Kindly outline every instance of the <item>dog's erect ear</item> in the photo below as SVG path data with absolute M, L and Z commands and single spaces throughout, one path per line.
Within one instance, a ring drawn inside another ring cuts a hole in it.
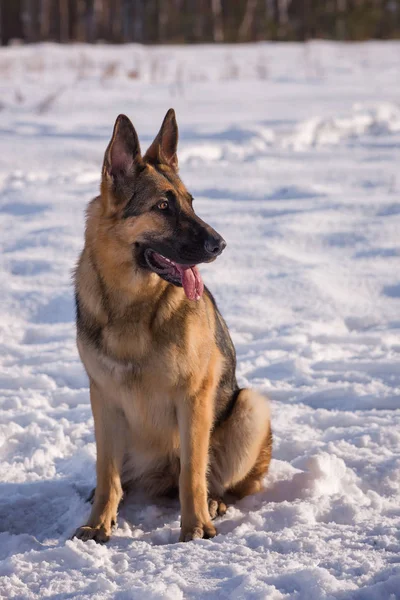
M 117 117 L 115 124 L 112 137 L 105 153 L 103 167 L 103 179 L 111 186 L 112 190 L 120 200 L 124 200 L 124 193 L 127 187 L 131 187 L 135 173 L 135 167 L 141 160 L 140 145 L 136 131 L 128 117 L 122 114 Z
M 151 145 L 147 151 L 144 158 L 152 163 L 163 163 L 168 165 L 172 168 L 177 171 L 178 167 L 177 151 L 178 139 L 178 128 L 175 115 L 175 111 L 173 109 L 169 109 L 165 117 L 159 132 Z

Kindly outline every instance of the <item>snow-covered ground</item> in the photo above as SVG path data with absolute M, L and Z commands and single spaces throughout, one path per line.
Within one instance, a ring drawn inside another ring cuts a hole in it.
M 1 258 L 0 353 L 0 598 L 194 599 L 393 600 L 400 599 L 400 196 L 400 43 L 335 44 L 318 42 L 307 44 L 175 48 L 48 46 L 1 49 L 0 54 L 0 187 Z M 139 131 L 143 146 L 151 142 L 168 107 L 175 107 L 180 127 L 180 173 L 195 198 L 197 212 L 223 235 L 229 246 L 216 263 L 202 268 L 204 279 L 215 294 L 237 344 L 239 383 L 255 386 L 273 398 L 274 457 L 264 492 L 233 505 L 217 524 L 219 534 L 215 539 L 179 544 L 179 505 L 172 501 L 144 502 L 138 497 L 128 498 L 121 510 L 118 529 L 107 547 L 68 539 L 91 509 L 84 499 L 95 482 L 95 449 L 87 381 L 76 351 L 71 273 L 82 244 L 85 203 L 97 193 L 102 156 L 118 112 L 128 113 Z

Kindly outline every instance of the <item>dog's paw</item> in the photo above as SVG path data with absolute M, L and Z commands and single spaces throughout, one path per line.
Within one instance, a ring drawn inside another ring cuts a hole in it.
M 227 508 L 226 504 L 220 499 L 209 498 L 208 502 L 208 506 L 210 517 L 212 520 L 220 516 L 222 516 L 226 514 Z
M 199 524 L 195 526 L 191 527 L 182 527 L 179 542 L 185 542 L 197 539 L 201 539 L 203 538 L 208 539 L 214 537 L 217 533 L 215 527 L 210 522 L 203 524 Z
M 111 532 L 107 532 L 104 526 L 102 526 L 95 528 L 88 526 L 81 526 L 74 532 L 73 538 L 80 539 L 84 541 L 93 540 L 97 543 L 103 544 L 109 541 Z

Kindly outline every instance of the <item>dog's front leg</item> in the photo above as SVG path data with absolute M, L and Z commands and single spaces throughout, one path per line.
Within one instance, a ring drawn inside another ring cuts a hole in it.
M 112 528 L 116 522 L 118 506 L 122 496 L 122 491 L 120 475 L 126 440 L 124 418 L 121 412 L 116 409 L 112 401 L 108 400 L 100 391 L 94 382 L 90 383 L 90 397 L 94 419 L 97 455 L 96 469 L 97 473 L 97 482 L 92 510 L 87 524 L 77 529 L 74 536 L 85 541 L 92 539 L 99 543 L 103 543 L 109 540 Z
M 201 391 L 193 397 L 182 399 L 178 409 L 178 416 L 180 439 L 181 470 L 179 484 L 179 491 L 181 507 L 181 530 L 180 541 L 187 541 L 198 538 L 209 538 L 216 535 L 216 531 L 210 520 L 207 498 L 207 472 L 210 436 L 212 420 L 212 386 L 206 384 L 201 387 Z

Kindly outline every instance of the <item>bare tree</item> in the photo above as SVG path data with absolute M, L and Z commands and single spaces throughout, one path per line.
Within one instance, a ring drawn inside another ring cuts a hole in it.
M 69 0 L 59 0 L 59 4 L 60 26 L 60 41 L 65 43 L 69 41 Z
M 51 0 L 41 0 L 40 15 L 40 37 L 44 40 L 49 39 L 50 35 L 51 23 Z
M 110 2 L 107 0 L 102 0 L 102 4 L 100 16 L 101 16 L 100 23 L 101 23 L 100 28 L 101 33 L 99 34 L 105 39 L 109 39 L 110 31 L 110 23 L 111 19 L 110 8 Z
M 122 27 L 122 0 L 114 0 L 111 6 L 111 35 L 112 41 L 116 41 L 118 42 L 122 41 L 123 34 Z
M 337 0 L 336 5 L 337 16 L 336 19 L 336 35 L 338 39 L 344 39 L 346 35 L 345 14 L 347 8 L 347 4 L 346 0 Z
M 144 43 L 178 41 L 196 42 L 212 40 L 220 43 L 226 41 L 248 41 L 256 39 L 305 40 L 316 36 L 321 37 L 355 40 L 359 39 L 400 37 L 400 0 L 328 0 L 324 2 L 315 0 L 42 0 L 0 0 L 0 27 L 1 43 L 6 44 L 16 37 L 28 42 L 55 39 L 65 42 L 72 40 L 91 42 L 102 40 L 114 42 L 133 41 Z
M 193 32 L 195 41 L 202 41 L 204 38 L 204 33 L 206 9 L 205 5 L 204 0 L 195 0 L 195 11 L 194 30 Z
M 144 5 L 143 0 L 134 0 L 134 41 L 138 42 L 142 42 L 144 39 Z
M 38 37 L 39 0 L 24 0 L 22 7 L 22 18 L 24 34 L 24 38 L 29 42 L 33 42 L 37 41 Z
M 224 34 L 222 18 L 222 7 L 221 0 L 211 0 L 212 13 L 213 17 L 213 38 L 215 42 L 220 43 L 224 42 Z
M 277 7 L 278 5 L 278 19 L 280 26 L 285 27 L 286 27 L 289 19 L 288 17 L 288 13 L 289 5 L 291 0 L 278 0 Z
M 257 7 L 257 0 L 247 0 L 244 16 L 241 24 L 239 28 L 238 37 L 239 41 L 245 41 L 251 39 L 251 30 L 253 26 L 255 16 Z
M 157 37 L 159 42 L 165 42 L 167 39 L 167 30 L 169 18 L 168 3 L 162 0 L 158 0 L 157 5 Z

